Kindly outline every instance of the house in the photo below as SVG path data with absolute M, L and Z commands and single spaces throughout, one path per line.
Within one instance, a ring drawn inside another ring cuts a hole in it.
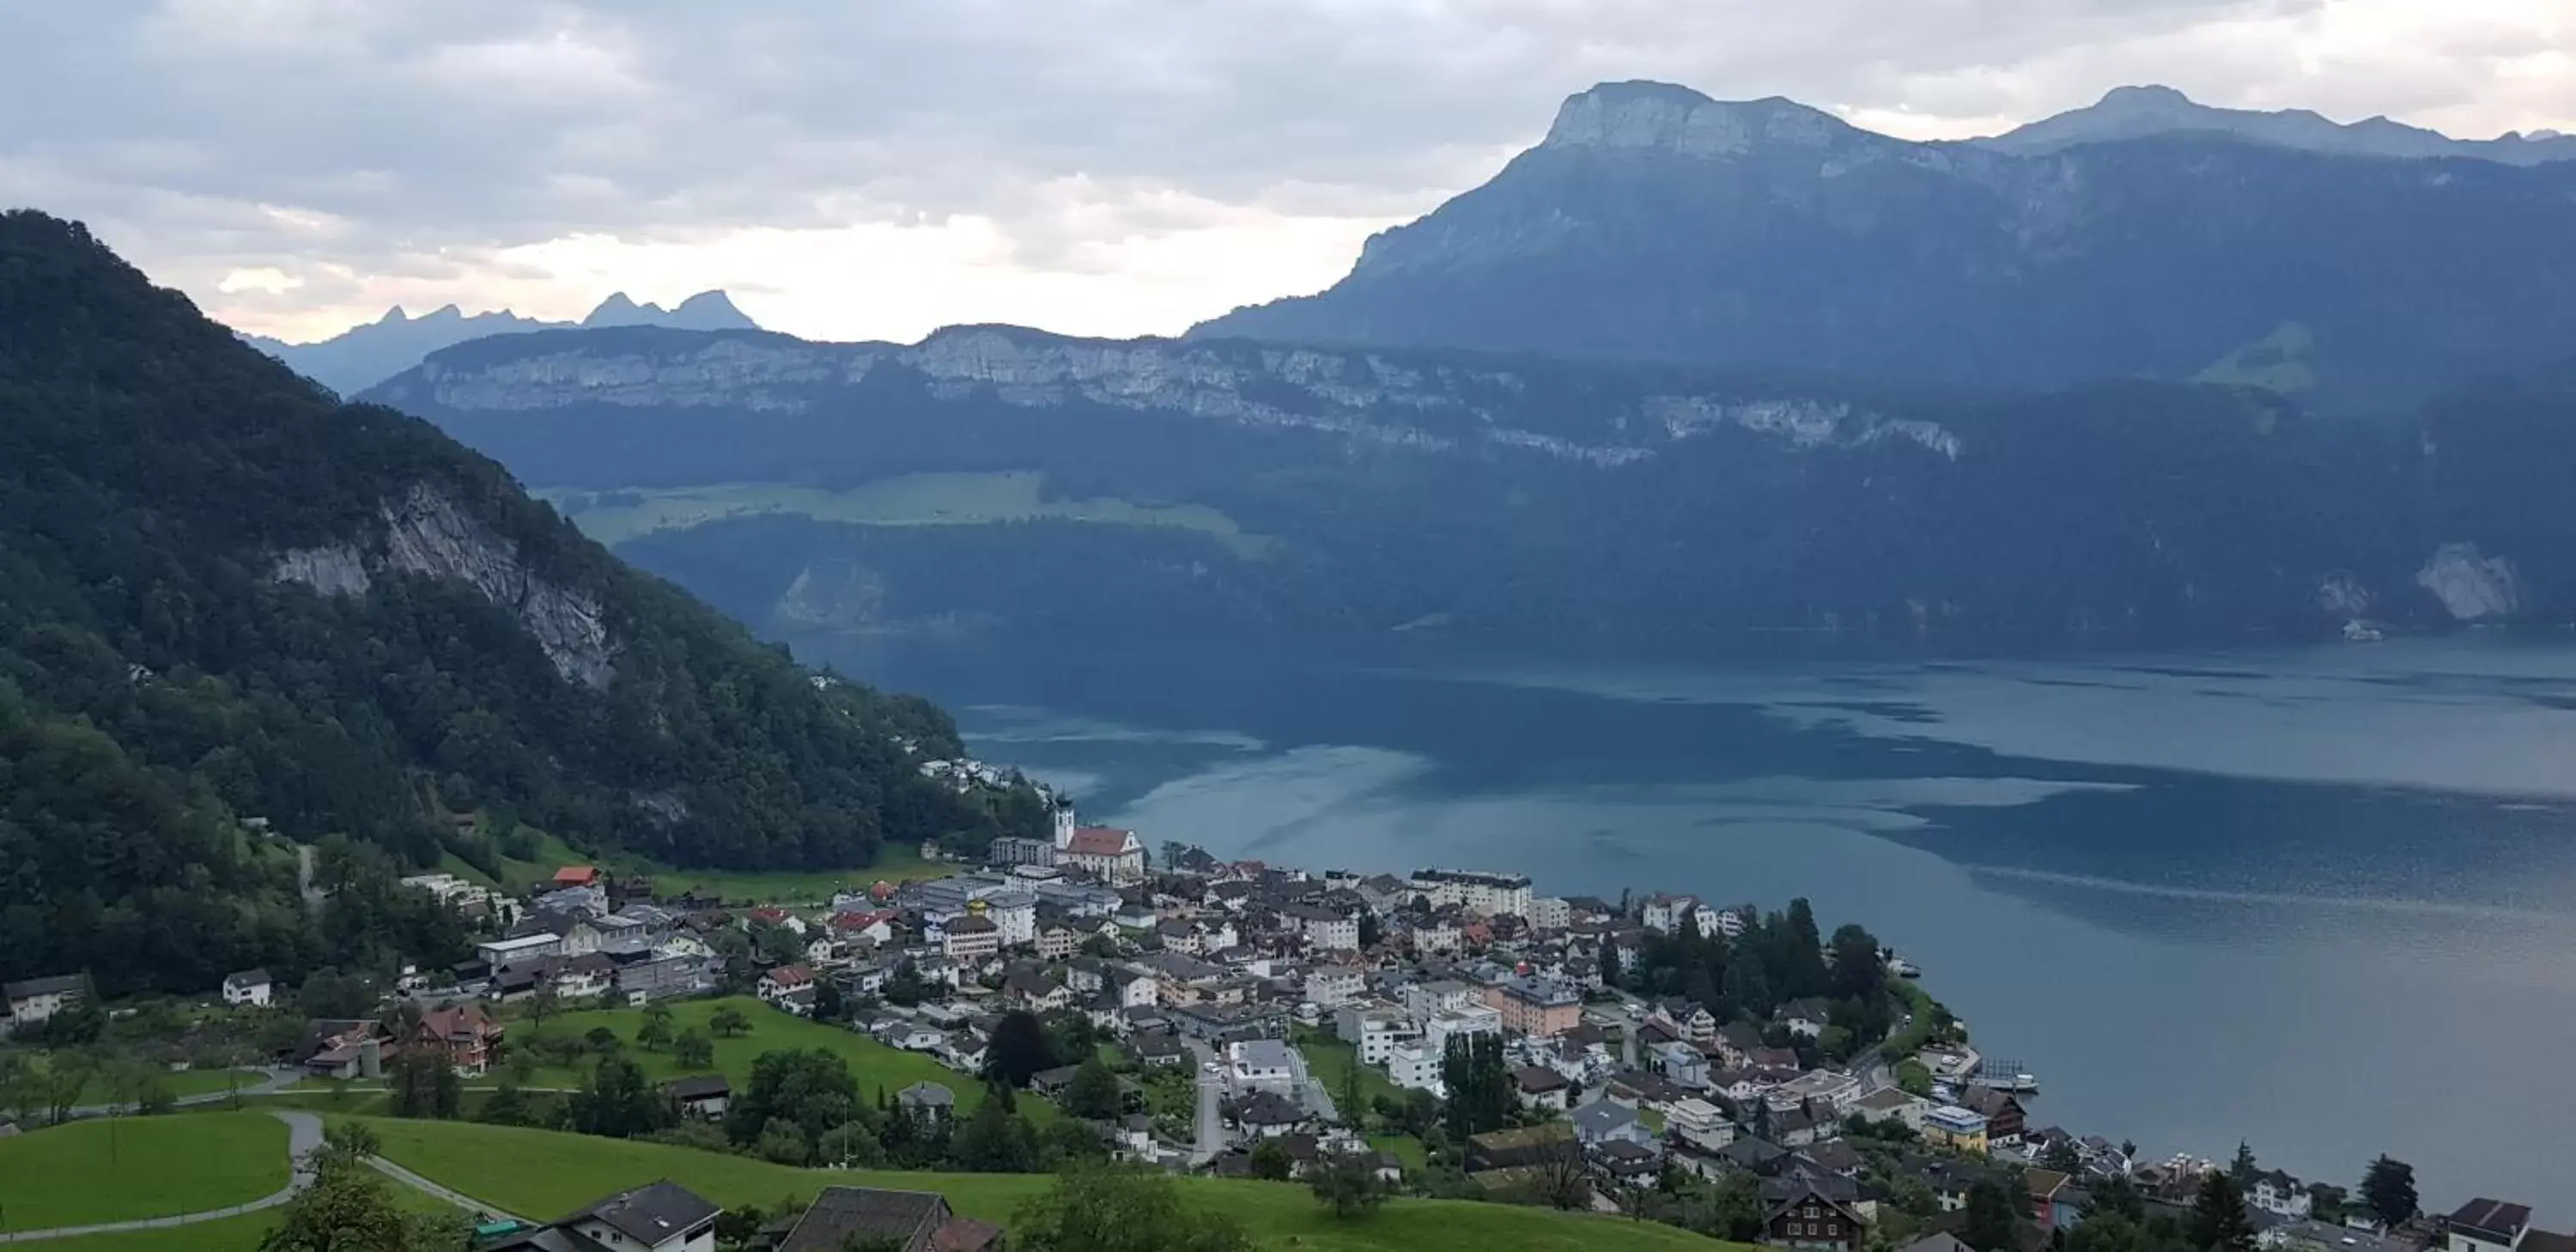
M 597 886 L 599 881 L 599 871 L 593 866 L 561 866 L 550 878 L 550 885 L 556 889 Z
M 2029 1201 L 2029 1214 L 2042 1233 L 2062 1229 L 2070 1229 L 2080 1221 L 2083 1198 L 2082 1189 L 2067 1174 L 2042 1168 L 2031 1168 L 2024 1171 L 2023 1178 Z
M 377 1078 L 383 1075 L 383 1062 L 399 1052 L 399 1045 L 381 1024 L 372 1020 L 315 1019 L 308 1022 L 303 1039 L 285 1058 L 312 1076 L 333 1079 Z
M 718 1206 L 668 1181 L 659 1181 L 605 1198 L 544 1226 L 525 1228 L 484 1247 L 484 1252 L 687 1252 L 714 1252 L 716 1219 L 722 1210 Z
M 1527 916 L 1531 902 L 1531 881 L 1526 875 L 1468 870 L 1420 869 L 1412 874 L 1409 885 L 1413 893 L 1426 900 L 1435 908 L 1454 904 L 1488 917 L 1499 915 Z
M 2315 1199 L 2305 1183 L 2283 1171 L 2269 1170 L 2256 1175 L 2247 1193 L 2247 1200 L 2261 1210 L 2292 1221 L 2300 1220 L 2310 1216 Z
M 755 987 L 759 998 L 773 1007 L 800 1016 L 811 1016 L 818 994 L 812 969 L 800 963 L 776 967 L 764 973 Z
M 1642 907 L 1639 919 L 1648 930 L 1667 933 L 1675 929 L 1686 916 L 1698 906 L 1693 896 L 1658 893 L 1648 897 Z
M 1982 1155 L 1988 1150 L 1987 1121 L 1983 1115 L 1956 1105 L 1942 1105 L 1925 1112 L 1921 1132 L 1928 1141 L 1968 1153 Z
M 981 960 L 998 954 L 1002 946 L 998 923 L 978 911 L 947 921 L 942 928 L 942 952 L 952 960 L 961 961 Z
M 1264 1138 L 1278 1138 L 1292 1133 L 1305 1125 L 1310 1119 L 1295 1103 L 1274 1092 L 1262 1090 L 1226 1105 L 1225 1117 L 1249 1136 Z
M 1512 1070 L 1518 1102 L 1526 1109 L 1560 1112 L 1565 1111 L 1569 1085 L 1565 1077 L 1552 1068 L 1540 1066 L 1520 1066 Z
M 1822 999 L 1810 997 L 1782 1005 L 1777 1011 L 1776 1018 L 1793 1034 L 1813 1039 L 1819 1037 L 1830 1024 L 1830 1003 Z
M 1056 864 L 1085 870 L 1105 883 L 1121 884 L 1141 881 L 1145 875 L 1144 848 L 1133 831 L 1097 826 L 1059 830 L 1056 847 Z
M 619 968 L 616 977 L 616 992 L 631 1005 L 639 1005 L 660 999 L 700 994 L 713 990 L 717 984 L 717 961 L 713 956 L 692 951 L 666 950 Z
M 1071 927 L 1060 923 L 1041 927 L 1037 932 L 1034 944 L 1037 954 L 1042 960 L 1053 961 L 1068 959 L 1081 947 L 1083 936 Z
M 488 1069 L 495 1048 L 505 1035 L 503 1025 L 487 1016 L 479 1004 L 470 1004 L 438 1009 L 424 1014 L 408 1046 L 432 1048 L 443 1054 L 451 1068 L 464 1077 L 481 1076 Z
M 1764 1206 L 1764 1232 L 1762 1240 L 1766 1245 L 1829 1252 L 1850 1252 L 1861 1243 L 1867 1225 L 1857 1206 L 1857 1193 L 1847 1180 L 1794 1177 L 1767 1181 L 1761 1189 Z
M 1365 994 L 1367 982 L 1364 972 L 1356 968 L 1340 965 L 1320 965 L 1308 972 L 1303 983 L 1303 1000 L 1324 1009 L 1334 1009 L 1353 1002 Z
M 544 966 L 542 977 L 559 999 L 585 999 L 605 995 L 615 984 L 618 967 L 610 957 L 599 951 L 579 956 L 553 959 Z
M 1919 1133 L 1923 1126 L 1923 1118 L 1932 1106 L 1927 1102 L 1898 1088 L 1888 1087 L 1873 1092 L 1854 1101 L 1848 1112 L 1871 1122 L 1901 1124 Z
M 1307 1071 L 1302 1056 L 1287 1043 L 1274 1039 L 1255 1039 L 1230 1043 L 1226 1048 L 1229 1086 L 1237 1092 L 1269 1091 L 1293 1098 L 1307 1083 Z
M 2447 1252 L 2518 1252 L 2530 1228 L 2532 1213 L 2528 1206 L 2481 1197 L 2471 1201 L 2452 1213 L 2445 1223 L 2446 1234 L 2444 1246 Z
M 1326 951 L 1354 951 L 1360 947 L 1358 918 L 1331 908 L 1310 904 L 1291 904 L 1280 911 L 1282 927 L 1304 935 L 1311 947 Z
M 39 1025 L 58 1013 L 76 1008 L 85 997 L 87 982 L 82 974 L 70 974 L 32 979 L 0 985 L 0 996 L 5 996 L 9 1025 L 16 1031 Z
M 1991 1144 L 2011 1144 L 2020 1142 L 2027 1128 L 2025 1111 L 2017 1096 L 1997 1088 L 1973 1086 L 1967 1089 L 1959 1104 L 1988 1118 L 1987 1139 Z
M 1719 1106 L 1693 1096 L 1674 1102 L 1665 1109 L 1666 1131 L 1669 1136 L 1704 1151 L 1715 1152 L 1734 1142 L 1737 1129 Z
M 1588 1148 L 1597 1148 L 1606 1143 L 1620 1141 L 1652 1146 L 1655 1141 L 1654 1132 L 1645 1125 L 1637 1109 L 1609 1100 L 1598 1100 L 1574 1110 L 1570 1118 L 1578 1139 Z
M 1435 1096 L 1445 1096 L 1445 1087 L 1442 1075 L 1444 1056 L 1424 1046 L 1419 1041 L 1392 1045 L 1386 1053 L 1386 1066 L 1390 1082 L 1399 1089 L 1428 1091 Z
M 949 1088 L 941 1084 L 924 1081 L 915 1083 L 899 1091 L 896 1098 L 898 1108 L 917 1120 L 925 1122 L 946 1121 L 954 1117 L 955 1097 Z
M 728 1079 L 721 1075 L 699 1075 L 673 1079 L 666 1087 L 666 1092 L 677 1112 L 683 1116 L 701 1118 L 721 1118 L 729 1106 L 730 1092 Z
M 223 1003 L 230 1006 L 265 1007 L 272 1003 L 272 980 L 266 969 L 254 969 L 228 975 L 223 981 L 221 992 Z
M 1574 1028 L 1580 1021 L 1582 1001 L 1580 990 L 1559 980 L 1533 977 L 1515 977 L 1487 991 L 1487 1002 L 1500 1013 L 1502 1027 L 1508 1032 L 1552 1038 Z
M 824 1188 L 776 1244 L 776 1252 L 841 1252 L 853 1248 L 881 1248 L 893 1252 L 982 1252 L 1000 1245 L 1002 1228 L 952 1213 L 944 1197 L 937 1193 L 834 1186 Z
M 1682 1040 L 1669 1040 L 1656 1044 L 1651 1050 L 1652 1062 L 1667 1080 L 1678 1086 L 1698 1090 L 1711 1088 L 1712 1080 L 1707 1057 L 1696 1047 Z M 1730 1098 L 1741 1099 L 1746 1097 L 1730 1093 Z

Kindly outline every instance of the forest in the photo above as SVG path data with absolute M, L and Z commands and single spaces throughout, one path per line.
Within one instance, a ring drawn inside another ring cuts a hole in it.
M 497 840 L 523 822 L 586 849 L 616 848 L 675 865 L 754 869 L 863 867 L 883 844 L 943 840 L 962 846 L 1045 826 L 1044 801 L 1027 785 L 957 788 L 922 776 L 921 761 L 962 755 L 953 722 L 932 704 L 808 670 L 666 582 L 633 572 L 522 491 L 504 470 L 422 422 L 380 407 L 345 405 L 208 321 L 69 222 L 22 210 L 0 216 L 0 978 L 88 970 L 102 991 L 206 989 L 225 972 L 269 963 L 288 977 L 318 961 L 404 946 L 418 927 L 371 903 L 391 877 L 455 858 L 490 870 Z M 402 574 L 384 559 L 386 505 L 423 486 L 458 504 L 527 573 L 597 600 L 611 655 L 611 679 L 597 687 L 563 678 L 507 606 L 461 582 Z M 283 551 L 340 544 L 364 555 L 376 575 L 362 594 L 327 596 L 275 576 Z M 326 908 L 297 900 L 293 846 L 337 838 L 356 849 Z

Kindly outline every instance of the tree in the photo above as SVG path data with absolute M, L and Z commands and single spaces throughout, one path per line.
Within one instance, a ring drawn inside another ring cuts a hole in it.
M 1980 1252 L 2009 1252 L 2016 1247 L 2017 1208 L 2012 1197 L 2002 1184 L 1990 1180 L 1977 1182 L 1969 1191 L 1965 1209 L 1965 1219 L 1957 1237 Z
M 1599 977 L 1604 987 L 1616 988 L 1621 985 L 1621 966 L 1616 945 L 1605 938 L 1600 944 L 1597 956 Z
M 1012 1106 L 1007 1087 L 997 1083 L 973 1114 L 956 1132 L 951 1146 L 956 1166 L 970 1172 L 997 1173 L 1026 1173 L 1039 1169 L 1040 1151 L 1034 1128 Z
M 583 1040 L 590 1049 L 602 1056 L 613 1056 L 623 1048 L 623 1042 L 612 1028 L 602 1025 L 593 1027 L 583 1034 Z
M 461 1112 L 461 1083 L 443 1053 L 433 1048 L 404 1049 L 395 1059 L 388 1074 L 391 1111 L 397 1117 L 427 1119 L 454 1119 Z
M 776 1118 L 763 1127 L 752 1146 L 754 1152 L 763 1159 L 780 1165 L 801 1166 L 809 1164 L 812 1157 L 812 1147 L 802 1129 L 794 1122 L 785 1118 Z
M 1518 1103 L 1504 1058 L 1502 1040 L 1496 1035 L 1479 1034 L 1462 1037 L 1453 1036 L 1448 1042 L 1442 1065 L 1443 1084 L 1448 1094 L 1443 1116 L 1450 1139 L 1462 1142 L 1472 1135 L 1505 1126 Z
M 765 1051 L 754 1060 L 749 1080 L 733 1092 L 725 1118 L 727 1135 L 738 1144 L 752 1146 L 775 1120 L 795 1123 L 808 1143 L 819 1140 L 828 1130 L 861 1117 L 858 1085 L 842 1055 L 823 1049 Z
M 1387 1188 L 1379 1175 L 1376 1162 L 1368 1152 L 1331 1152 L 1313 1166 L 1309 1180 L 1311 1192 L 1338 1218 L 1347 1220 L 1373 1211 L 1385 1200 Z
M 1538 1199 L 1560 1210 L 1584 1209 L 1590 1205 L 1593 1193 L 1590 1168 L 1580 1143 L 1571 1132 L 1543 1146 L 1531 1167 Z
M 1118 1116 L 1123 1106 L 1123 1097 L 1116 1076 L 1096 1054 L 1080 1063 L 1066 1087 L 1062 1102 L 1067 1111 L 1078 1117 L 1105 1120 Z
M 622 1138 L 643 1134 L 661 1127 L 671 1119 L 670 1108 L 636 1062 L 623 1056 L 601 1057 L 581 1089 L 572 1095 L 568 1109 L 573 1129 L 590 1134 Z
M 449 1252 L 466 1244 L 469 1234 L 462 1219 L 448 1214 L 413 1215 L 398 1203 L 389 1184 L 354 1158 L 326 1149 L 314 1155 L 314 1180 L 285 1204 L 277 1226 L 260 1241 L 261 1252 Z
M 2229 1178 L 2241 1190 L 2251 1187 L 2261 1171 L 2255 1155 L 2246 1141 L 2241 1140 L 2228 1171 Z
M 325 1130 L 325 1149 L 343 1158 L 362 1162 L 379 1154 L 381 1150 L 380 1139 L 371 1126 L 360 1122 L 333 1122 Z
M 1294 1161 L 1283 1144 L 1277 1138 L 1263 1137 L 1254 1144 L 1249 1155 L 1249 1168 L 1253 1177 L 1273 1181 L 1288 1181 L 1294 1173 Z
M 1024 1010 L 1015 1010 L 1003 1015 L 995 1026 L 988 1047 L 985 1076 L 1013 1088 L 1026 1088 L 1032 1076 L 1055 1065 L 1045 1028 L 1036 1016 Z
M 2228 1172 L 2212 1171 L 2204 1176 L 2189 1219 L 2187 1231 L 2193 1248 L 2200 1252 L 2252 1252 L 2255 1232 L 2248 1217 L 2242 1191 Z
M 1049 1190 L 1021 1205 L 1010 1224 L 1014 1245 L 1051 1252 L 1251 1252 L 1254 1245 L 1239 1221 L 1228 1214 L 1183 1207 L 1177 1186 L 1167 1177 L 1132 1167 L 1087 1166 L 1059 1175 Z
M 717 1037 L 727 1038 L 736 1037 L 750 1032 L 753 1028 L 751 1022 L 736 1005 L 727 1004 L 718 1007 L 710 1019 L 709 1026 Z
M 815 1141 L 814 1163 L 822 1166 L 852 1168 L 880 1168 L 886 1164 L 887 1155 L 875 1129 L 863 1121 L 853 1120 L 831 1128 Z
M 540 979 L 539 985 L 526 1001 L 523 1011 L 530 1024 L 530 1035 L 542 1035 L 545 1022 L 558 1014 L 561 1002 L 550 984 Z
M 674 1059 L 681 1068 L 695 1070 L 710 1068 L 714 1063 L 714 1041 L 704 1029 L 691 1027 L 680 1032 L 673 1044 Z
M 637 1045 L 649 1051 L 658 1051 L 672 1044 L 674 1037 L 672 1010 L 664 1003 L 654 1002 L 645 1009 L 635 1035 Z
M 2404 1223 L 2417 1215 L 2419 1206 L 2413 1170 L 2410 1164 L 2382 1155 L 2370 1162 L 2359 1190 L 2364 1202 L 2380 1221 L 2391 1227 Z
M 519 1083 L 505 1078 L 484 1105 L 478 1119 L 488 1124 L 522 1126 L 533 1124 L 533 1112 L 527 1095 Z

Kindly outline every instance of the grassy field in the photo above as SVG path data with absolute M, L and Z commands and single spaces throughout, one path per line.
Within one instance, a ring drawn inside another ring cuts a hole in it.
M 809 1198 L 824 1185 L 848 1185 L 938 1191 L 962 1214 L 1008 1224 L 1020 1203 L 1052 1185 L 1047 1177 L 793 1169 L 741 1157 L 664 1146 L 472 1124 L 381 1120 L 374 1122 L 387 1158 L 476 1199 L 531 1217 L 553 1217 L 626 1187 L 665 1177 L 722 1204 L 772 1205 L 787 1195 Z M 1181 1184 L 1190 1203 L 1234 1214 L 1269 1248 L 1293 1247 L 1331 1252 L 1581 1252 L 1610 1247 L 1641 1252 L 1711 1252 L 1730 1247 L 1675 1228 L 1610 1218 L 1459 1201 L 1395 1200 L 1371 1217 L 1349 1222 L 1335 1221 L 1301 1185 L 1190 1178 Z
M 1355 1046 L 1319 1029 L 1299 1028 L 1292 1039 L 1306 1061 L 1311 1075 L 1320 1081 L 1337 1106 L 1343 1102 L 1351 1072 L 1356 1069 L 1360 1099 L 1371 1106 L 1380 1097 L 1402 1100 L 1405 1093 L 1394 1085 L 1384 1071 L 1359 1063 Z M 1419 1138 L 1406 1134 L 1380 1134 L 1367 1136 L 1370 1143 L 1400 1159 L 1411 1171 L 1423 1169 L 1428 1151 Z M 1357 1128 L 1367 1124 L 1366 1110 L 1340 1109 L 1345 1119 Z
M 890 1093 L 920 1081 L 939 1083 L 955 1093 L 960 1116 L 973 1110 L 984 1098 L 980 1080 L 945 1067 L 926 1055 L 894 1049 L 844 1027 L 808 1021 L 772 1009 L 751 997 L 673 1003 L 675 1034 L 694 1026 L 705 1028 L 716 1011 L 727 1004 L 740 1010 L 754 1027 L 747 1035 L 716 1039 L 713 1071 L 691 1071 L 680 1066 L 669 1052 L 646 1052 L 632 1042 L 643 1017 L 640 1009 L 588 1010 L 557 1015 L 543 1025 L 545 1037 L 577 1037 L 604 1025 L 628 1043 L 628 1053 L 657 1081 L 692 1072 L 720 1072 L 736 1084 L 747 1082 L 755 1059 L 765 1051 L 821 1048 L 843 1056 L 859 1083 L 863 1097 L 873 1101 L 880 1086 Z M 575 1086 L 581 1077 L 565 1070 L 538 1070 L 530 1086 Z M 1018 1106 L 1041 1125 L 1059 1115 L 1051 1102 L 1029 1097 Z M 521 1022 L 512 1025 L 514 1036 L 529 1029 Z
M 93 1235 L 45 1242 L 42 1246 L 50 1252 L 256 1252 L 262 1240 L 280 1221 L 280 1210 L 274 1209 L 175 1228 Z M 386 1180 L 386 1185 L 405 1210 L 467 1218 L 465 1212 L 416 1190 Z
M 1114 498 L 1046 500 L 1043 475 L 1032 470 L 994 473 L 928 473 L 899 476 L 844 490 L 826 490 L 782 484 L 739 483 L 605 492 L 557 490 L 538 493 L 567 514 L 590 537 L 610 546 L 658 531 L 681 530 L 728 519 L 764 515 L 797 515 L 821 521 L 883 526 L 970 525 L 1049 519 L 1138 527 L 1168 527 L 1207 534 L 1241 557 L 1259 559 L 1274 541 L 1246 533 L 1225 513 L 1200 505 L 1145 505 Z
M 0 1212 L 9 1231 L 149 1218 L 224 1207 L 260 1198 L 284 1187 L 289 1179 L 287 1127 L 263 1112 L 243 1111 L 179 1116 L 84 1120 L 0 1141 Z

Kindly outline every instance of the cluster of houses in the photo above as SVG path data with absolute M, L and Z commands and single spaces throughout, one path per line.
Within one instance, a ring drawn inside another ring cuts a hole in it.
M 843 1252 L 855 1248 L 889 1248 L 904 1252 L 987 1252 L 1002 1246 L 1002 1227 L 953 1213 L 942 1195 L 926 1192 L 835 1186 L 825 1188 L 800 1210 L 778 1214 L 741 1247 L 759 1252 Z M 666 1179 L 605 1197 L 554 1221 L 505 1231 L 477 1245 L 491 1252 L 714 1252 L 720 1206 Z

